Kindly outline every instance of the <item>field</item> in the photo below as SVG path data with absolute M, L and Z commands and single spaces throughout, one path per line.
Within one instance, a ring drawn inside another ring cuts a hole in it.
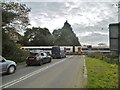
M 88 74 L 87 88 L 117 88 L 118 86 L 118 65 L 116 64 L 111 64 L 106 62 L 102 60 L 92 58 L 88 57 L 86 59 L 87 75 Z

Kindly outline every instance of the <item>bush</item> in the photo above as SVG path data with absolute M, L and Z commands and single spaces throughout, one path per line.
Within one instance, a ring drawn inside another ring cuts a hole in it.
M 28 54 L 28 52 L 20 49 L 13 40 L 10 40 L 9 36 L 8 38 L 8 33 L 7 35 L 3 30 L 2 35 L 2 41 L 3 39 L 2 44 L 2 56 L 6 58 L 6 59 L 10 59 L 16 62 L 23 62 L 27 56 Z
M 15 61 L 16 63 L 23 62 L 24 62 L 27 56 L 28 56 L 28 52 L 20 49 L 18 48 L 17 48 L 13 50 L 15 51 L 10 54 L 9 52 L 2 56 L 5 57 L 7 59 L 9 59 Z
M 16 52 L 14 54 L 15 57 L 13 57 L 14 61 L 17 62 L 24 62 L 27 56 L 28 56 L 28 52 L 23 50 L 18 49 L 17 51 L 16 49 Z
M 118 64 L 118 57 L 114 55 L 112 54 L 114 53 L 105 53 L 95 52 L 91 52 L 87 54 L 89 55 L 87 56 L 98 59 L 103 60 L 109 63 L 113 63 Z

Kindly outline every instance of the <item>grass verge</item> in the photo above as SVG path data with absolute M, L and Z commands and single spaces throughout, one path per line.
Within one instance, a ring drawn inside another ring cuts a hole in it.
M 117 88 L 118 86 L 118 65 L 116 64 L 111 64 L 106 62 L 102 60 L 92 58 L 88 57 L 86 59 L 87 75 L 88 74 L 87 88 Z

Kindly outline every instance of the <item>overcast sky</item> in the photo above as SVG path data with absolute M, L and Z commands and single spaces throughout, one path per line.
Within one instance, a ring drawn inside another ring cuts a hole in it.
M 56 29 L 61 28 L 66 20 L 70 23 L 73 29 L 73 30 L 78 37 L 80 42 L 82 45 L 87 44 L 97 45 L 100 43 L 104 43 L 107 45 L 109 45 L 109 32 L 108 27 L 110 23 L 117 23 L 118 21 L 118 7 L 116 6 L 117 2 L 111 2 L 115 0 L 111 0 L 110 2 L 25 2 L 26 5 L 31 8 L 31 12 L 29 13 L 29 17 L 31 25 L 34 26 L 38 27 L 39 26 L 43 28 L 45 27 L 49 29 L 51 33 L 52 33 L 54 29 Z

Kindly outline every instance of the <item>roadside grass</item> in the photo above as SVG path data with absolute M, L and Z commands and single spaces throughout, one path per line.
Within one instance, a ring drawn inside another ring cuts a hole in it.
M 86 57 L 86 64 L 88 77 L 87 80 L 88 78 L 87 84 L 87 88 L 117 88 L 118 86 L 118 65 L 116 64 L 111 64 L 106 62 L 102 60 L 92 58 L 88 57 Z

